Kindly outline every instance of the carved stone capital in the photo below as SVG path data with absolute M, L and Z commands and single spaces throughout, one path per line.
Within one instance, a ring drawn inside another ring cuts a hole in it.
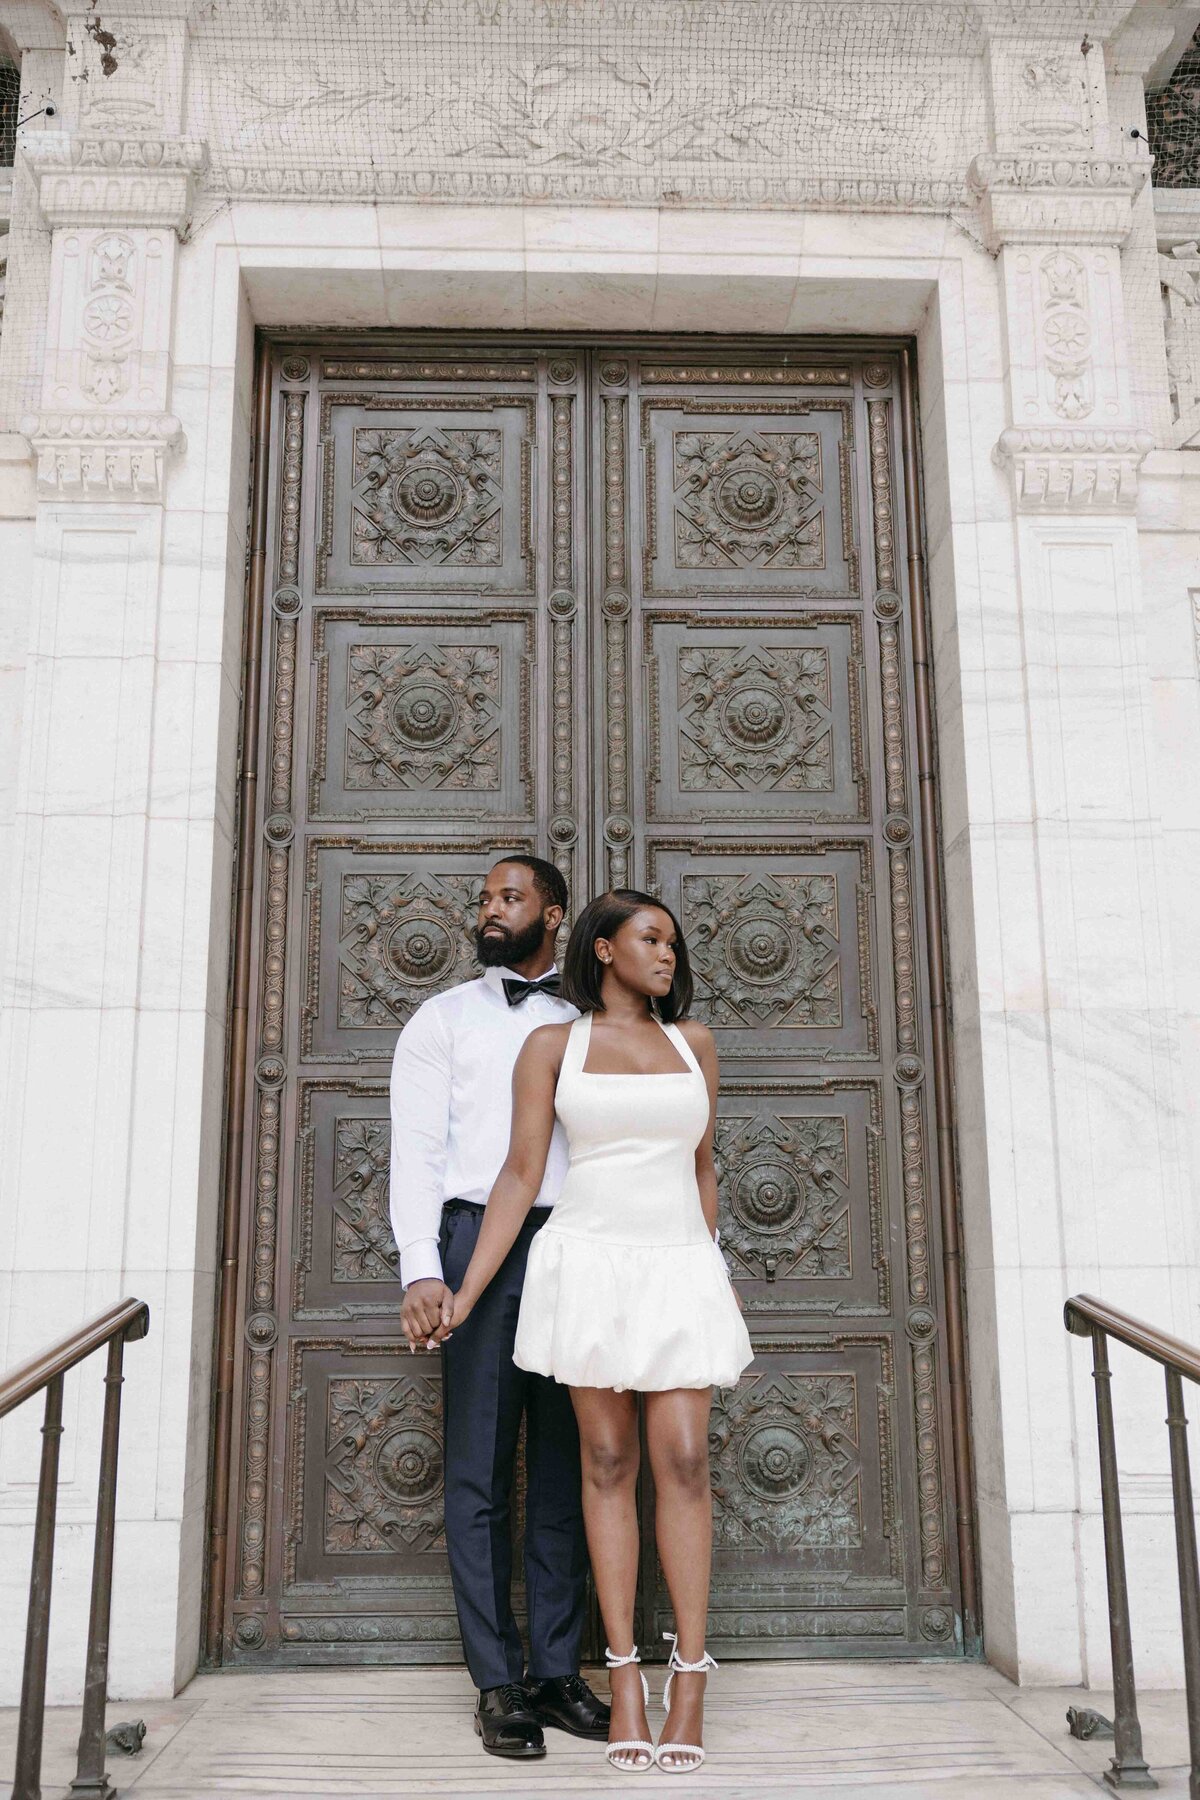
M 1091 428 L 1062 429 L 1033 427 L 1005 429 L 993 454 L 998 464 L 1011 468 L 1018 507 L 1021 511 L 1052 512 L 1129 512 L 1135 507 L 1137 490 L 1137 469 L 1154 444 L 1151 434 L 1144 430 Z
M 43 413 L 25 417 L 20 427 L 34 449 L 37 490 L 42 497 L 58 499 L 88 499 L 160 502 L 162 498 L 165 454 L 182 451 L 185 442 L 180 420 L 170 413 Z
M 43 132 L 32 137 L 24 148 L 25 162 L 36 178 L 39 206 L 45 223 L 52 228 L 101 224 L 166 228 L 181 232 L 190 218 L 196 182 L 208 167 L 208 146 L 200 140 L 170 136 L 150 137 Z
M 968 185 L 980 197 L 985 239 L 993 251 L 1007 243 L 1122 244 L 1132 228 L 1132 204 L 1146 179 L 1150 163 L 1059 151 L 1033 149 L 1024 153 L 978 155 L 971 164 Z

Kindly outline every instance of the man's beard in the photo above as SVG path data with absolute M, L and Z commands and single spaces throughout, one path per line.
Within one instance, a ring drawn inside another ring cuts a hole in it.
M 477 927 L 474 934 L 477 959 L 485 967 L 514 967 L 536 955 L 542 949 L 545 939 L 545 926 L 539 918 L 520 932 L 511 932 L 501 926 L 491 926 L 487 936 Z

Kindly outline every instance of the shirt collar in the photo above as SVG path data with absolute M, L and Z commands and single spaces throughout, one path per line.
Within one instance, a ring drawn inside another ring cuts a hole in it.
M 482 980 L 494 993 L 505 998 L 503 984 L 504 979 L 526 980 L 507 967 L 489 966 L 483 970 Z M 552 964 L 551 968 L 544 973 L 540 980 L 558 972 L 556 964 Z

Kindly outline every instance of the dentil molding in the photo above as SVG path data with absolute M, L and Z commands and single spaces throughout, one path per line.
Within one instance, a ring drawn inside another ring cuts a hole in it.
M 200 140 L 172 136 L 152 137 L 55 132 L 34 133 L 22 146 L 25 163 L 35 177 L 41 214 L 48 227 L 83 226 L 100 222 L 112 225 L 162 227 L 182 232 L 190 218 L 197 185 L 209 166 L 208 146 Z
M 180 420 L 172 414 L 96 412 L 63 414 L 50 412 L 26 416 L 20 425 L 34 452 L 36 483 L 39 496 L 55 499 L 102 499 L 157 502 L 163 499 L 164 462 L 168 453 L 180 453 L 186 445 Z
M 1107 513 L 1132 511 L 1136 503 L 1138 467 L 1153 447 L 1153 437 L 1148 431 L 1129 429 L 1029 427 L 1005 429 L 994 454 L 998 463 L 1011 469 L 1018 509 L 1029 512 Z

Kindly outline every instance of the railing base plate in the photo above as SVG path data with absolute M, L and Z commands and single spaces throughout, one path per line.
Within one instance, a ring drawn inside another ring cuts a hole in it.
M 1158 1789 L 1159 1784 L 1145 1764 L 1128 1766 L 1122 1769 L 1114 1765 L 1104 1771 L 1103 1778 L 1106 1785 L 1117 1791 Z

